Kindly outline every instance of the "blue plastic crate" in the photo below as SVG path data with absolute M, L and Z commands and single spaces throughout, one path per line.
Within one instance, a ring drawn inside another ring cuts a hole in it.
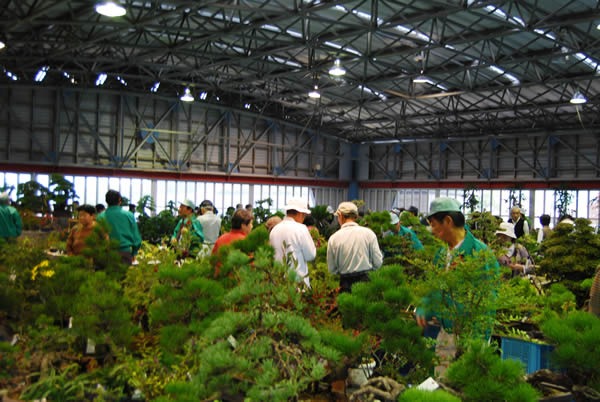
M 540 369 L 549 369 L 555 371 L 559 371 L 555 366 L 551 364 L 550 356 L 554 346 L 550 345 L 533 343 L 513 338 L 501 337 L 501 355 L 503 360 L 510 359 L 521 361 L 524 365 L 527 374 L 530 374 Z

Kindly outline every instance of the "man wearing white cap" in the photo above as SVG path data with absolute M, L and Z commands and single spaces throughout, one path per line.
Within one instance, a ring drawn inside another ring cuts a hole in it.
M 21 234 L 22 228 L 22 224 L 20 216 L 16 209 L 9 205 L 10 199 L 7 192 L 0 193 L 0 238 L 7 240 L 16 238 Z
M 171 243 L 174 244 L 180 241 L 183 232 L 187 231 L 191 232 L 191 243 L 188 250 L 184 250 L 190 257 L 195 258 L 198 252 L 201 250 L 204 237 L 202 226 L 198 221 L 194 213 L 195 205 L 191 200 L 185 200 L 181 202 L 178 212 L 180 219 L 175 229 L 171 238 Z
M 382 264 L 383 258 L 375 233 L 371 229 L 357 225 L 358 213 L 357 206 L 351 202 L 342 202 L 335 213 L 341 228 L 329 238 L 327 249 L 327 260 L 328 268 L 331 273 L 340 275 L 341 292 L 351 292 L 352 283 L 369 280 L 368 273 L 379 268 Z
M 307 262 L 315 259 L 316 255 L 316 248 L 307 227 L 303 223 L 305 217 L 311 212 L 306 201 L 299 199 L 291 199 L 284 208 L 286 212 L 286 216 L 280 223 L 273 227 L 270 233 L 270 244 L 275 250 L 275 259 L 281 262 L 286 261 L 290 267 L 294 267 L 300 279 L 304 280 L 307 286 L 310 287 Z M 287 257 L 291 252 L 291 262 Z

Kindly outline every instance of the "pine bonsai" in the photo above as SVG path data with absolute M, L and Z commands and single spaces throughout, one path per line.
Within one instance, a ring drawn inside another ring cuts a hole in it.
M 596 268 L 600 263 L 600 235 L 595 234 L 588 219 L 576 219 L 574 228 L 571 224 L 557 224 L 552 235 L 542 243 L 541 250 L 543 257 L 539 263 L 538 273 L 544 275 L 553 283 L 561 283 L 575 295 L 577 300 L 577 306 L 581 307 L 589 295 L 589 289 L 583 285 L 585 280 L 594 277 Z
M 524 381 L 524 371 L 520 362 L 511 359 L 502 360 L 494 347 L 485 345 L 484 341 L 472 341 L 467 350 L 460 358 L 449 367 L 446 373 L 446 379 L 448 384 L 457 389 L 462 391 L 464 401 L 537 401 L 539 397 L 538 391 Z
M 433 352 L 429 350 L 421 334 L 421 330 L 417 325 L 412 315 L 407 309 L 413 301 L 412 294 L 400 265 L 390 265 L 370 273 L 370 282 L 360 282 L 353 285 L 351 294 L 347 293 L 338 295 L 338 303 L 344 326 L 364 331 L 381 339 L 379 348 L 390 355 L 401 361 L 411 363 L 417 371 L 421 368 L 425 373 L 433 366 Z
M 575 384 L 588 385 L 600 391 L 600 347 L 600 319 L 591 313 L 580 311 L 573 311 L 564 316 L 556 317 L 542 324 L 544 334 L 556 347 L 552 353 L 551 358 L 559 367 L 566 369 L 569 377 L 573 380 Z

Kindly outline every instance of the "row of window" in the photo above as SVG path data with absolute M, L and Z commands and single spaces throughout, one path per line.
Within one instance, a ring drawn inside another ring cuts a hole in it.
M 92 204 L 105 203 L 104 197 L 109 188 L 117 190 L 132 203 L 137 204 L 140 198 L 149 194 L 155 200 L 157 211 L 164 210 L 171 200 L 177 206 L 179 202 L 190 198 L 197 206 L 205 199 L 211 200 L 221 215 L 230 206 L 251 204 L 256 207 L 258 201 L 270 198 L 274 201 L 270 208 L 272 212 L 282 210 L 288 199 L 295 198 L 306 199 L 310 206 L 316 205 L 315 195 L 312 189 L 304 186 L 247 184 L 232 183 L 164 180 L 114 177 L 79 176 L 64 176 L 73 183 L 80 204 Z M 519 200 L 524 213 L 534 219 L 534 227 L 540 227 L 539 217 L 544 214 L 550 215 L 555 223 L 558 218 L 556 192 L 552 190 L 522 190 L 511 194 L 510 190 L 476 190 L 475 195 L 478 201 L 476 211 L 487 211 L 508 220 L 512 203 L 511 196 Z M 362 192 L 367 208 L 377 205 L 382 209 L 415 206 L 422 212 L 427 212 L 431 201 L 438 197 L 451 197 L 463 202 L 465 192 L 461 189 L 401 189 L 392 191 L 391 197 L 383 203 L 378 200 L 380 192 L 376 190 L 363 190 Z M 574 217 L 582 217 L 590 219 L 595 227 L 599 225 L 600 190 L 574 190 L 569 192 L 572 198 L 567 211 Z M 0 187 L 15 187 L 10 196 L 15 200 L 17 185 L 33 179 L 47 187 L 49 183 L 49 174 L 38 174 L 0 172 Z
M 105 204 L 105 194 L 110 189 L 119 191 L 124 198 L 135 204 L 144 196 L 151 195 L 155 202 L 157 212 L 163 211 L 171 200 L 177 208 L 179 203 L 187 199 L 192 200 L 197 206 L 205 199 L 211 200 L 220 214 L 224 213 L 229 206 L 235 207 L 237 204 L 258 206 L 258 201 L 270 198 L 274 201 L 269 209 L 273 212 L 282 210 L 288 199 L 295 198 L 306 199 L 310 206 L 315 206 L 314 196 L 308 187 L 285 185 L 256 185 L 232 183 L 184 181 L 113 177 L 79 176 L 64 176 L 68 181 L 72 182 L 80 204 L 88 204 L 95 205 L 99 203 Z M 0 187 L 13 187 L 11 194 L 13 200 L 17 198 L 17 185 L 33 179 L 47 188 L 49 184 L 49 175 L 45 174 L 5 173 L 0 173 Z M 266 202 L 263 207 L 267 208 Z

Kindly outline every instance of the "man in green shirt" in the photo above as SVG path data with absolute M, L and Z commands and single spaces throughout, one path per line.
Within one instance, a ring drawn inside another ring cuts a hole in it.
M 489 250 L 488 246 L 473 236 L 465 227 L 465 218 L 460 209 L 461 205 L 457 200 L 449 198 L 439 198 L 432 201 L 429 214 L 427 219 L 432 229 L 432 234 L 446 243 L 448 247 L 441 247 L 434 258 L 433 262 L 436 269 L 452 270 L 456 258 L 473 257 L 478 251 Z M 434 317 L 441 322 L 443 328 L 452 329 L 452 322 L 445 317 L 441 317 L 432 308 L 441 297 L 447 297 L 438 292 L 434 292 L 421 300 L 416 312 L 418 325 L 425 329 L 428 321 Z M 490 262 L 486 262 L 483 270 L 498 272 L 499 268 L 498 261 L 494 258 Z M 492 329 L 485 329 L 486 333 Z
M 22 224 L 20 216 L 16 209 L 9 205 L 10 199 L 7 192 L 0 193 L 0 238 L 7 240 L 15 239 L 22 233 Z
M 195 258 L 198 253 L 202 248 L 202 244 L 204 240 L 204 235 L 202 225 L 198 220 L 194 212 L 195 206 L 191 200 L 184 200 L 180 205 L 178 212 L 180 218 L 171 238 L 171 243 L 174 244 L 181 242 L 183 231 L 189 231 L 191 235 L 191 243 L 188 249 L 183 251 L 184 257 L 190 256 L 190 257 Z
M 109 237 L 119 242 L 119 247 L 118 251 L 124 264 L 131 265 L 134 257 L 141 246 L 141 238 L 135 217 L 131 212 L 123 210 L 121 206 L 121 196 L 119 192 L 114 190 L 109 190 L 106 194 L 105 199 L 108 205 L 107 209 L 97 217 L 97 221 L 104 220 L 109 224 L 110 228 Z

